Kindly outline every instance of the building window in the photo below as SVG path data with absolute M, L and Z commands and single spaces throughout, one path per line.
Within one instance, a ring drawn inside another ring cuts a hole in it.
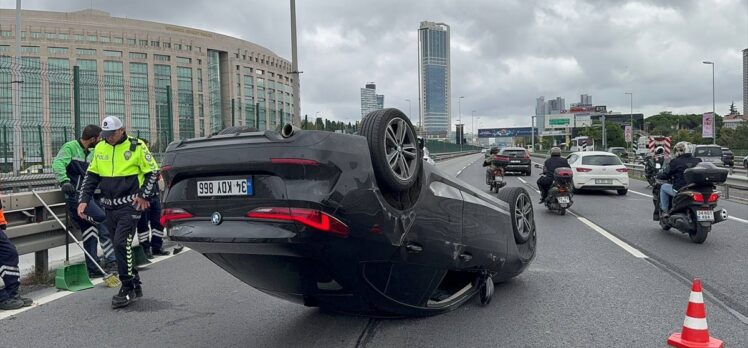
M 151 41 L 150 43 L 152 47 L 160 47 L 160 42 L 158 41 Z
M 202 60 L 201 59 L 197 59 L 197 64 L 200 65 L 202 64 Z
M 5 31 L 0 31 L 0 35 L 3 37 L 11 37 L 13 36 L 13 32 L 11 31 L 7 31 L 3 30 Z
M 198 68 L 196 71 L 197 76 L 198 90 L 200 92 L 204 91 L 203 90 L 203 79 L 202 68 Z
M 264 73 L 264 71 L 260 69 L 256 69 L 256 73 L 259 75 L 263 75 Z
M 127 40 L 127 44 L 130 45 L 136 45 L 136 39 L 132 39 L 128 38 Z
M 134 52 L 130 52 L 129 55 L 130 58 L 135 59 L 145 59 L 147 58 L 147 54 L 146 53 Z
M 46 39 L 49 40 L 55 40 L 57 36 L 55 33 L 45 33 Z
M 57 36 L 59 40 L 66 41 L 70 40 L 69 39 L 69 35 L 64 33 L 59 33 Z
M 173 45 L 175 50 L 182 50 L 182 45 L 180 44 L 175 44 Z
M 186 45 L 184 46 L 186 51 L 192 51 L 192 46 L 190 45 Z
M 48 53 L 51 54 L 68 54 L 69 50 L 67 47 L 48 47 Z
M 167 42 L 163 42 L 162 45 L 163 48 L 171 48 L 171 44 Z
M 99 108 L 99 88 L 100 84 L 99 77 L 97 73 L 97 60 L 78 59 L 76 63 L 79 67 L 80 75 L 80 114 L 81 124 L 99 124 L 101 119 Z
M 66 58 L 48 58 L 48 86 L 49 120 L 51 127 L 50 141 L 53 149 L 57 149 L 70 139 L 66 139 L 72 135 L 73 121 L 70 116 L 73 110 L 72 103 L 72 90 L 71 85 L 72 77 L 69 60 Z
M 119 37 L 113 37 L 112 40 L 112 42 L 118 44 L 122 44 L 123 42 L 123 38 Z
M 104 50 L 103 52 L 104 56 L 111 57 L 122 57 L 122 52 L 120 51 L 108 50 Z
M 24 53 L 39 53 L 39 46 L 21 46 L 21 52 Z
M 106 36 L 102 36 L 99 38 L 101 43 L 110 43 L 111 41 L 110 37 Z
M 177 63 L 180 64 L 191 64 L 191 58 L 183 57 L 177 57 Z
M 104 61 L 104 82 L 105 104 L 105 109 L 106 115 L 116 116 L 123 119 L 125 114 L 125 107 L 123 69 L 123 63 L 120 61 Z
M 78 48 L 77 47 L 76 52 L 78 55 L 96 55 L 96 51 L 95 49 L 91 49 Z
M 97 40 L 97 36 L 95 35 L 87 35 L 86 39 L 88 40 L 86 41 L 92 42 L 96 42 Z
M 171 56 L 167 55 L 154 54 L 153 56 L 155 61 L 170 61 L 170 57 Z
M 131 129 L 135 136 L 141 138 L 150 140 L 151 136 L 150 131 L 151 127 L 150 123 L 149 100 L 148 71 L 148 63 L 141 63 L 131 62 L 129 66 L 130 76 L 130 99 L 129 103 L 131 111 Z
M 201 52 L 201 47 L 197 46 L 195 46 L 194 49 L 194 51 L 199 52 Z
M 73 41 L 84 41 L 84 36 L 80 34 L 74 34 L 72 35 Z
M 148 40 L 139 40 L 139 45 L 142 46 L 148 46 Z
M 6 52 L 8 51 L 10 46 L 8 45 L 0 45 L 0 52 Z
M 177 67 L 178 106 L 179 134 L 180 139 L 191 138 L 195 136 L 195 130 L 193 83 L 192 69 L 188 67 Z
M 155 90 L 156 116 L 157 143 L 151 143 L 159 153 L 165 151 L 166 147 L 173 139 L 173 124 L 175 120 L 175 116 L 170 114 L 171 109 L 167 102 L 167 86 L 169 86 L 173 94 L 175 88 L 171 81 L 171 66 L 167 65 L 161 65 L 155 64 L 154 69 Z
M 221 72 L 220 69 L 219 51 L 208 50 L 208 98 L 210 133 L 219 131 L 224 128 L 222 114 Z
M 31 37 L 34 39 L 41 39 L 42 37 L 42 33 L 40 32 L 31 32 Z

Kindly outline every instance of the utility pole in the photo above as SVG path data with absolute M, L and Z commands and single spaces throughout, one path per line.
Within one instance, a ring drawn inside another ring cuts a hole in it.
M 18 175 L 20 170 L 23 146 L 22 141 L 20 108 L 21 98 L 21 93 L 20 68 L 21 64 L 20 55 L 20 47 L 22 31 L 21 28 L 21 0 L 16 0 L 16 12 L 15 35 L 15 48 L 14 63 L 12 68 L 13 74 L 12 82 L 13 92 L 13 122 L 14 142 L 13 171 L 14 175 Z
M 297 46 L 296 19 L 295 0 L 290 0 L 291 33 L 292 57 L 292 71 L 287 73 L 293 75 L 293 89 L 294 115 L 291 124 L 297 124 L 296 120 L 298 119 L 300 124 L 300 80 L 299 82 L 301 72 L 298 67 Z
M 459 96 L 458 99 L 458 124 L 461 124 L 461 99 L 465 98 L 463 97 L 465 96 Z M 464 132 L 464 128 L 462 128 L 460 133 L 459 131 L 458 134 L 458 139 L 460 146 L 460 151 L 462 151 L 462 139 Z

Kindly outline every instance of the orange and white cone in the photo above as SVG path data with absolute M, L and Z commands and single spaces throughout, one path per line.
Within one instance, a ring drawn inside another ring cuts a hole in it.
M 692 290 L 690 294 L 686 315 L 681 333 L 673 333 L 667 340 L 668 345 L 679 348 L 720 348 L 724 347 L 723 341 L 709 336 L 706 315 L 705 305 L 703 299 L 702 287 L 701 280 L 697 278 L 693 280 Z

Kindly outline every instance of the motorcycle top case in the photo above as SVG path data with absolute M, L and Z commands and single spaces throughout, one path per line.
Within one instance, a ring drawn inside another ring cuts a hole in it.
M 560 167 L 562 168 L 556 168 L 554 171 L 554 177 L 557 178 L 570 178 L 573 176 L 573 172 L 570 168 L 564 167 Z
M 701 163 L 696 166 L 685 170 L 684 173 L 684 177 L 687 183 L 701 185 L 708 184 L 723 183 L 727 180 L 728 170 L 719 168 L 710 163 Z

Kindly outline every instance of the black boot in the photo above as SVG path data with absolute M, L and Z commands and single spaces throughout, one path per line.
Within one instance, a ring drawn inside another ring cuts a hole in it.
M 0 302 L 0 309 L 5 310 L 12 310 L 19 309 L 23 307 L 24 307 L 24 303 L 22 300 L 14 298 L 13 299 L 12 297 Z
M 146 256 L 147 259 L 153 259 L 154 255 L 150 248 L 144 248 L 144 252 Z
M 113 309 L 125 307 L 127 306 L 136 299 L 136 295 L 134 287 L 131 280 L 128 282 L 124 282 L 117 295 L 113 296 L 112 301 L 112 307 Z
M 12 298 L 19 300 L 23 302 L 23 307 L 28 307 L 32 305 L 33 304 L 33 300 L 31 298 L 23 297 L 19 294 L 17 294 Z
M 152 255 L 157 256 L 166 256 L 170 255 L 170 252 L 166 251 L 165 251 L 162 249 L 156 249 L 152 250 Z

